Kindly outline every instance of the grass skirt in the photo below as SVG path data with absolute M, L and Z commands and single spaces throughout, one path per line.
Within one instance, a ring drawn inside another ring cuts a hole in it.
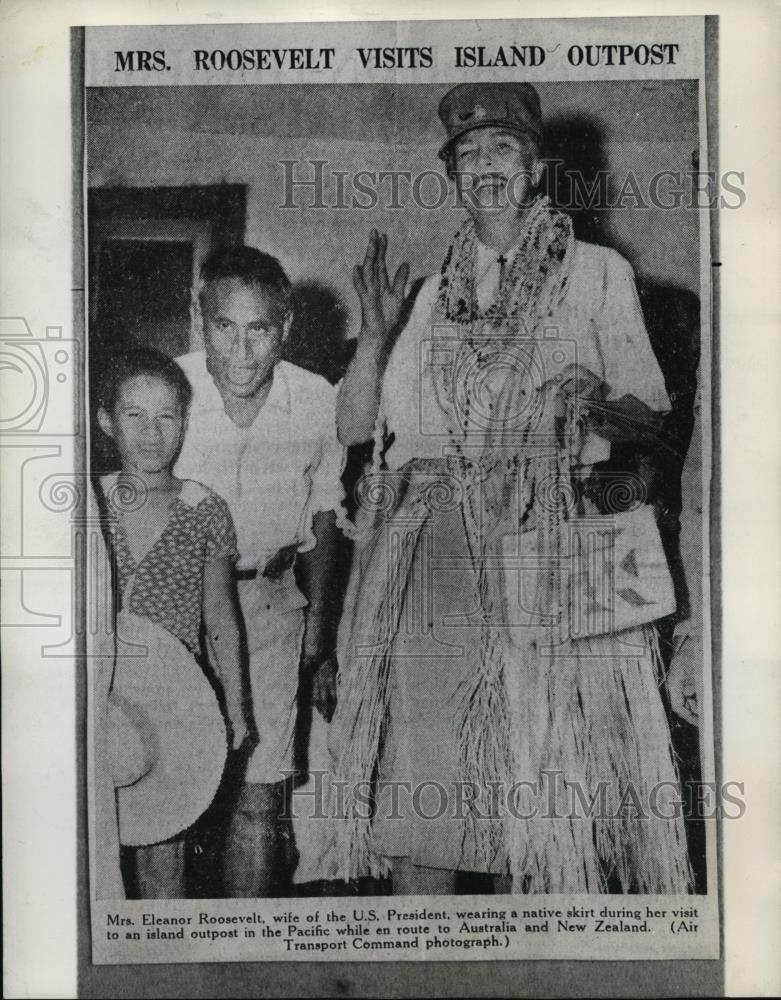
M 323 824 L 323 844 L 311 877 L 326 879 L 384 875 L 402 855 L 417 865 L 512 875 L 516 892 L 605 892 L 679 893 L 689 891 L 690 881 L 678 777 L 660 690 L 659 658 L 654 629 L 649 626 L 545 647 L 538 630 L 511 640 L 500 619 L 485 621 L 480 577 L 469 549 L 458 491 L 438 460 L 417 460 L 397 473 L 379 473 L 370 529 L 358 549 L 340 632 L 338 708 L 330 730 L 331 775 L 339 784 L 335 819 Z

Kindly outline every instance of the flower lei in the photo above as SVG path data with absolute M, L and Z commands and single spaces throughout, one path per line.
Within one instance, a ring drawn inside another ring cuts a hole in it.
M 436 311 L 443 320 L 461 326 L 488 321 L 497 326 L 514 325 L 513 320 L 522 320 L 527 334 L 531 335 L 541 319 L 553 314 L 565 294 L 569 275 L 568 265 L 574 241 L 570 217 L 552 207 L 549 197 L 542 196 L 537 198 L 530 209 L 519 246 L 495 299 L 483 312 L 479 309 L 476 292 L 475 271 L 477 237 L 473 221 L 469 218 L 457 233 L 445 257 L 441 270 Z
M 468 437 L 471 449 L 486 452 L 479 461 L 484 467 L 491 464 L 490 452 L 511 449 L 527 431 L 506 418 L 510 400 L 516 395 L 535 353 L 533 338 L 543 323 L 555 314 L 568 289 L 574 246 L 572 223 L 566 214 L 553 208 L 548 197 L 540 195 L 531 206 L 516 252 L 493 301 L 481 310 L 477 297 L 475 274 L 477 239 L 474 223 L 469 218 L 455 235 L 442 264 L 433 319 L 433 329 L 454 330 L 462 345 L 447 370 L 443 369 L 431 388 L 447 418 L 448 433 L 458 455 L 463 456 L 462 446 Z M 486 403 L 486 374 L 509 367 L 516 369 L 490 403 L 491 417 L 484 425 L 485 434 L 481 436 L 472 411 Z M 529 417 L 540 415 L 531 407 Z

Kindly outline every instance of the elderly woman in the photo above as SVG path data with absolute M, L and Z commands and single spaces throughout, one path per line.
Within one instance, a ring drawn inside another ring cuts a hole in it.
M 338 424 L 343 445 L 374 441 L 374 469 L 359 483 L 358 546 L 339 639 L 339 704 L 330 732 L 339 812 L 320 877 L 392 876 L 394 894 L 451 893 L 457 870 L 493 874 L 517 892 L 687 892 L 690 877 L 682 822 L 675 815 L 677 776 L 658 684 L 658 653 L 651 621 L 670 612 L 667 572 L 647 505 L 604 517 L 581 488 L 593 464 L 609 457 L 611 438 L 647 437 L 670 402 L 643 323 L 630 267 L 615 251 L 574 240 L 570 218 L 537 193 L 541 178 L 541 111 L 537 92 L 528 84 L 464 84 L 447 93 L 438 109 L 448 137 L 440 152 L 467 214 L 436 274 L 425 280 L 410 312 L 406 307 L 408 268 L 402 264 L 391 281 L 386 268 L 387 239 L 373 232 L 363 265 L 353 275 L 363 314 L 356 352 L 339 393 Z M 597 547 L 588 548 L 588 524 Z

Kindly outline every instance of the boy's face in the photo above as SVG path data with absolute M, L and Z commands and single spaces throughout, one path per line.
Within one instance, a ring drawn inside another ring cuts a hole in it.
M 255 285 L 248 285 L 235 277 L 210 283 L 202 292 L 201 303 L 208 368 L 223 398 L 239 400 L 252 398 L 271 378 L 289 330 L 292 317 L 290 313 L 285 314 L 281 305 L 274 295 Z
M 126 380 L 120 388 L 112 414 L 101 408 L 98 414 L 100 425 L 104 432 L 114 440 L 119 451 L 124 471 L 145 474 L 153 474 L 169 470 L 176 458 L 182 439 L 185 421 L 175 389 L 164 380 L 155 376 L 139 375 Z

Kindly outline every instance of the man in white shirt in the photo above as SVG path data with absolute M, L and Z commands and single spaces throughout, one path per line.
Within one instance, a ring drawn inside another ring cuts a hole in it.
M 284 842 L 292 836 L 282 819 L 285 782 L 292 772 L 299 670 L 311 682 L 313 704 L 328 720 L 335 703 L 335 594 L 333 571 L 336 539 L 335 514 L 341 503 L 342 450 L 335 437 L 335 390 L 323 379 L 280 359 L 291 326 L 290 283 L 277 259 L 248 246 L 219 250 L 204 263 L 198 297 L 206 349 L 178 359 L 193 388 L 193 402 L 184 443 L 175 474 L 199 480 L 220 494 L 229 505 L 238 534 L 237 589 L 246 627 L 250 690 L 258 742 L 249 754 L 242 789 L 228 826 L 225 856 L 225 895 L 233 897 L 263 897 L 283 892 L 291 874 Z

